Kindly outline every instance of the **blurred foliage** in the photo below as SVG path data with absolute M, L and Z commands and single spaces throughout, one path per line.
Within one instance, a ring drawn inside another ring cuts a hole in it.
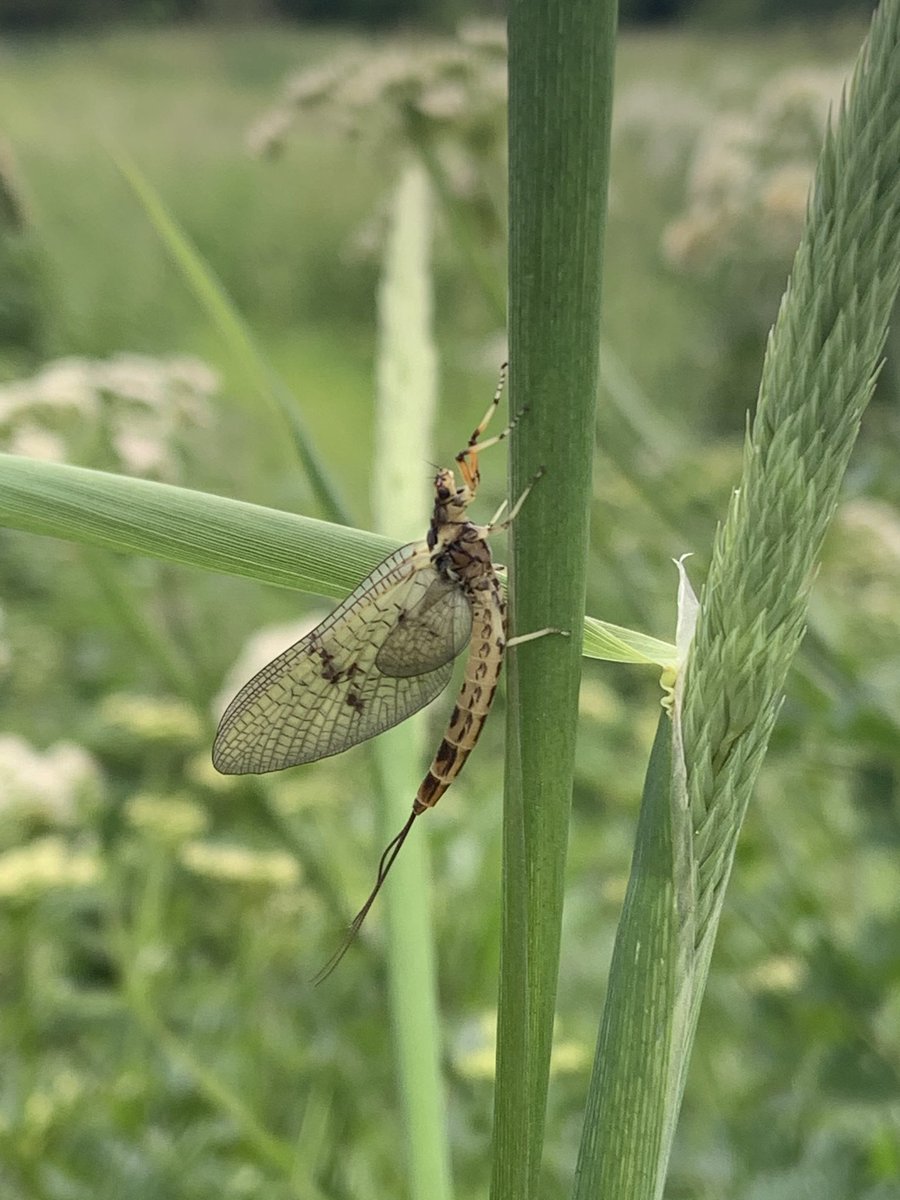
M 228 672 L 250 634 L 317 608 L 294 595 L 0 531 L 0 1056 L 0 1192 L 7 1197 L 293 1197 L 286 1155 L 312 1198 L 400 1194 L 403 1168 L 378 920 L 324 989 L 306 985 L 369 883 L 376 851 L 365 756 L 356 752 L 259 783 L 215 776 L 207 755 Z M 288 508 L 308 503 L 267 416 L 234 392 L 233 368 L 104 152 L 125 145 L 202 250 L 284 376 L 364 523 L 368 488 L 374 293 L 379 264 L 379 209 L 405 156 L 419 156 L 439 186 L 435 280 L 445 402 L 435 449 L 422 447 L 422 461 L 447 459 L 481 414 L 503 352 L 504 128 L 496 36 L 472 26 L 461 41 L 399 39 L 363 45 L 347 34 L 263 28 L 145 33 L 7 44 L 0 92 L 35 270 L 0 275 L 0 315 L 35 284 L 24 332 L 0 341 L 0 447 L 162 478 Z M 710 979 L 667 1195 L 677 1197 L 890 1197 L 900 1171 L 900 735 L 900 511 L 898 399 L 889 374 L 866 424 L 813 596 L 812 633 L 791 686 L 740 851 Z M 738 472 L 744 412 L 753 402 L 764 341 L 802 220 L 804 191 L 827 106 L 861 31 L 827 28 L 721 42 L 682 33 L 622 40 L 603 336 L 624 368 L 601 398 L 589 612 L 671 638 L 677 555 L 692 547 L 695 581 Z M 661 697 L 653 675 L 591 662 L 586 666 L 546 1169 L 546 1196 L 567 1195 L 599 1006 L 627 873 L 642 775 Z M 496 994 L 502 717 L 496 713 L 455 790 L 427 821 L 434 852 L 437 940 L 457 1195 L 482 1196 L 491 1120 L 492 1011 Z M 501 458 L 484 463 L 484 512 L 496 507 L 505 477 Z M 282 153 L 266 160 L 247 152 L 268 122 Z M 78 95 L 79 122 L 60 119 Z M 274 649 L 298 635 L 280 628 Z
M 26 363 L 43 349 L 43 270 L 38 243 L 33 233 L 12 153 L 4 139 L 0 136 L 0 278 L 3 282 L 0 291 L 0 352 Z
M 414 25 L 449 31 L 458 20 L 471 16 L 502 17 L 507 9 L 502 0 L 0 0 L 0 29 L 36 31 L 65 27 L 100 27 L 108 24 L 157 25 L 174 21 L 243 22 L 266 20 L 276 16 L 295 22 L 330 22 L 356 25 L 362 28 L 387 28 Z M 725 3 L 713 3 L 709 0 L 621 0 L 621 20 L 626 24 L 656 24 L 683 19 L 707 26 L 729 28 L 868 14 L 873 6 L 866 0 L 729 0 Z

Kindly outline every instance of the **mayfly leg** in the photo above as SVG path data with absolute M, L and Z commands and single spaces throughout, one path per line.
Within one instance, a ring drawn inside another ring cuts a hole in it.
M 520 496 L 507 517 L 502 523 L 498 523 L 500 517 L 508 505 L 505 500 L 485 529 L 485 533 L 489 534 L 509 528 L 517 516 L 527 498 L 535 485 L 545 472 L 545 468 L 541 466 Z M 505 646 L 508 649 L 550 634 L 557 634 L 568 637 L 570 631 L 555 627 L 546 627 L 530 633 L 507 638 Z
M 508 362 L 503 362 L 501 366 L 497 385 L 490 404 L 482 419 L 469 438 L 467 445 L 468 450 L 475 448 L 482 449 L 486 447 L 480 444 L 480 438 L 491 421 L 498 408 L 506 384 L 508 369 Z M 463 451 L 457 458 L 457 462 L 461 460 L 468 451 Z M 495 440 L 499 440 L 504 434 L 492 440 L 492 445 Z
M 508 638 L 506 645 L 507 649 L 538 639 L 551 634 L 555 634 L 566 637 L 570 636 L 570 631 L 557 627 L 546 627 L 527 634 L 519 635 Z
M 541 466 L 513 506 L 507 517 L 502 523 L 498 523 L 500 517 L 508 506 L 508 502 L 504 501 L 491 520 L 485 528 L 486 533 L 490 534 L 496 532 L 505 530 L 511 526 L 536 483 L 545 474 L 545 468 Z
M 502 363 L 499 380 L 490 405 L 482 419 L 469 438 L 466 449 L 457 454 L 455 461 L 458 465 L 465 483 L 473 494 L 477 491 L 480 475 L 478 464 L 478 453 L 505 440 L 517 424 L 525 409 L 517 413 L 500 433 L 482 442 L 480 438 L 491 421 L 498 408 L 507 380 L 508 363 Z

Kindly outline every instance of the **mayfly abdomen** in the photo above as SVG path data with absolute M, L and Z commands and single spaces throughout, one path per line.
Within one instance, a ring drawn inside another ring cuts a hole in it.
M 473 629 L 464 677 L 447 729 L 415 798 L 412 811 L 418 814 L 435 805 L 459 773 L 478 740 L 495 694 L 502 666 L 505 643 L 505 605 L 496 582 L 492 580 L 487 597 L 476 596 L 472 598 Z

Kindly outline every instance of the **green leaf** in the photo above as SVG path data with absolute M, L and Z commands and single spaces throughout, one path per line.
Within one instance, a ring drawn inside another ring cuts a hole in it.
M 0 525 L 11 528 L 239 576 L 340 600 L 398 546 L 397 540 L 353 528 L 175 486 L 72 466 L 0 454 Z M 591 657 L 667 666 L 674 660 L 674 647 L 647 636 L 590 618 L 585 625 L 585 654 Z M 428 523 L 423 513 L 421 537 Z

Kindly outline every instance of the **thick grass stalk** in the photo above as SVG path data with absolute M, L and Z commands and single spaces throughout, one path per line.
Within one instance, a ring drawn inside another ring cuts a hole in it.
M 431 442 L 437 387 L 436 354 L 433 341 L 430 265 L 432 201 L 427 177 L 420 166 L 407 167 L 395 192 L 379 300 L 375 468 L 372 491 L 374 527 L 409 541 L 423 538 L 431 499 L 426 462 Z M 426 828 L 416 828 L 394 866 L 385 893 L 389 934 L 389 974 L 394 1040 L 406 1129 L 405 1146 L 409 1181 L 408 1194 L 415 1200 L 450 1200 L 450 1162 L 441 1074 L 441 1041 L 432 939 Z M 373 741 L 371 751 L 381 796 L 380 844 L 388 843 L 405 821 L 424 770 L 425 745 L 422 713 Z
M 716 542 L 672 731 L 672 771 L 648 773 L 636 856 L 620 930 L 591 1085 L 575 1195 L 578 1200 L 660 1198 L 711 953 L 742 820 L 779 710 L 785 677 L 801 640 L 815 566 L 866 404 L 872 393 L 900 275 L 900 1 L 890 0 L 879 9 L 845 102 L 820 156 L 806 228 L 767 351 L 755 419 L 746 442 L 742 478 Z M 652 944 L 658 949 L 659 961 L 639 960 L 635 951 Z
M 511 408 L 527 408 L 512 439 L 511 499 L 516 499 L 542 465 L 545 470 L 512 530 L 511 631 L 521 635 L 551 625 L 571 632 L 569 639 L 551 635 L 510 651 L 508 668 L 509 714 L 504 835 L 503 923 L 492 1197 L 496 1200 L 525 1200 L 538 1194 L 556 993 L 565 861 L 573 774 L 584 601 L 595 399 L 598 383 L 598 337 L 616 9 L 608 0 L 513 0 L 509 18 L 510 319 Z

